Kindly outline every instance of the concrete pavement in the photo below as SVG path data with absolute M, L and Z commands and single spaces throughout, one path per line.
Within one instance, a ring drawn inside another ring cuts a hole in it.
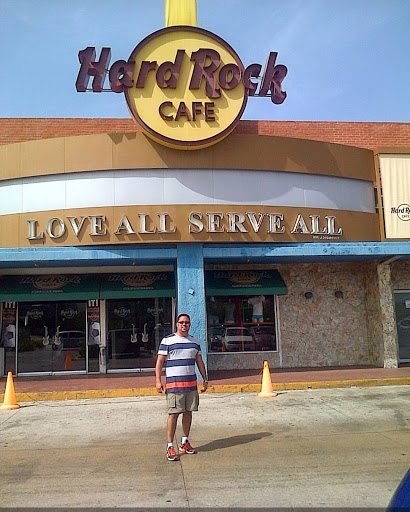
M 180 462 L 172 463 L 165 460 L 165 405 L 163 396 L 142 396 L 125 398 L 23 403 L 20 410 L 0 413 L 0 464 L 1 506 L 14 508 L 31 507 L 128 507 L 135 510 L 153 507 L 193 511 L 201 506 L 209 509 L 265 507 L 269 508 L 330 507 L 352 507 L 385 508 L 398 484 L 410 465 L 410 394 L 408 386 L 384 386 L 377 387 L 283 391 L 274 399 L 260 399 L 255 393 L 207 394 L 201 396 L 200 412 L 195 413 L 190 440 L 198 449 L 198 455 L 182 455 Z

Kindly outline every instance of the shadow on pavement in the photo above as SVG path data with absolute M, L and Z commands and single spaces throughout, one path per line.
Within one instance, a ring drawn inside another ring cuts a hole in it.
M 240 435 L 215 440 L 202 446 L 199 446 L 196 448 L 202 452 L 212 451 L 220 449 L 228 448 L 239 445 L 244 444 L 250 443 L 272 435 L 272 432 L 259 432 L 261 433 Z

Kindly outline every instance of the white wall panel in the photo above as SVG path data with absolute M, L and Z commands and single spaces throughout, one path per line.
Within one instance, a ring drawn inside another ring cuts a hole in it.
M 343 196 L 343 209 L 348 210 L 352 210 L 367 212 L 371 212 L 375 211 L 375 199 L 374 188 L 373 186 L 363 187 L 363 182 L 359 180 L 348 180 L 350 181 L 349 185 L 342 188 Z M 343 181 L 340 177 L 339 181 Z
M 225 171 L 219 172 L 215 172 L 215 202 L 222 204 L 261 204 L 261 193 L 263 185 L 266 180 L 264 179 L 263 172 L 239 171 Z
M 212 170 L 195 170 L 195 172 L 188 173 L 184 170 L 173 170 L 171 171 L 165 171 L 164 182 L 164 202 L 167 204 L 185 204 L 189 203 L 200 204 L 204 204 L 213 203 L 214 187 L 214 179 Z
M 9 214 L 14 214 L 22 212 L 23 185 L 21 180 L 9 180 L 11 181 L 0 182 L 0 215 Z
M 0 215 L 41 211 L 93 207 L 139 205 L 184 204 L 224 204 L 305 207 L 335 209 L 368 212 L 375 212 L 373 186 L 371 182 L 328 176 L 280 172 L 232 170 L 183 170 L 175 169 L 153 170 L 130 170 L 88 172 L 32 178 L 25 178 L 3 182 L 0 187 Z
M 292 206 L 305 206 L 304 189 L 304 176 L 301 174 L 293 173 L 292 179 L 290 179 L 289 173 L 281 172 L 277 172 L 272 176 L 262 176 L 263 183 L 261 187 L 261 204 L 266 205 L 276 205 L 281 206 L 285 205 Z
M 23 180 L 22 199 L 22 211 L 24 212 L 48 210 L 57 210 L 65 207 L 66 187 L 66 181 L 64 176 L 56 176 L 54 180 L 35 178 L 30 178 L 26 180 Z
M 343 185 L 338 182 L 338 178 L 334 178 L 331 180 L 327 180 L 323 181 L 321 176 L 315 175 L 317 176 L 304 176 L 304 184 L 305 206 L 308 206 L 312 204 L 319 204 L 324 205 L 321 207 L 332 209 L 343 209 L 343 197 L 342 193 Z
M 115 174 L 114 187 L 114 206 L 125 206 L 130 204 L 131 197 L 134 204 L 162 204 L 164 201 L 164 170 L 131 170 L 129 171 L 117 171 Z
M 114 199 L 114 177 L 112 172 L 106 172 L 102 173 L 88 173 L 67 175 L 67 182 L 65 208 L 69 209 L 74 208 L 94 207 L 103 206 L 109 206 L 113 205 Z

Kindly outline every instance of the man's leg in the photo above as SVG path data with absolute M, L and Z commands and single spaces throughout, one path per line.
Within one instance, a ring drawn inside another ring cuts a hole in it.
M 180 449 L 183 453 L 191 454 L 195 454 L 196 450 L 191 446 L 188 439 L 190 431 L 192 420 L 192 411 L 185 411 L 183 414 L 182 422 L 183 436 L 181 440 L 181 444 Z
M 189 436 L 192 420 L 192 411 L 184 411 L 183 414 L 182 421 L 182 425 L 183 435 L 188 438 Z
M 177 418 L 178 420 L 179 413 L 171 413 L 168 415 L 167 424 L 167 443 L 172 443 L 175 435 L 177 423 Z
M 167 421 L 167 459 L 170 461 L 179 461 L 179 455 L 177 454 L 173 445 L 173 441 L 175 434 L 179 413 L 169 413 Z

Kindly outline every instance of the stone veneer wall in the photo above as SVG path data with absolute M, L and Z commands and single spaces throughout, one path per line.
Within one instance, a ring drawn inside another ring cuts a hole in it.
M 387 263 L 381 263 L 377 265 L 377 272 L 379 284 L 379 297 L 381 309 L 380 319 L 381 317 L 384 357 L 384 368 L 398 368 L 398 348 L 397 331 L 395 317 L 393 290 L 391 271 L 391 266 Z
M 410 261 L 405 261 L 397 260 L 391 264 L 392 282 L 393 289 L 397 291 L 400 290 L 410 290 Z
M 366 305 L 370 359 L 371 364 L 382 367 L 393 368 L 398 367 L 398 353 L 397 330 L 395 318 L 393 291 L 410 290 L 410 262 L 399 260 L 390 264 L 384 264 L 380 261 L 368 262 L 365 269 L 366 297 Z
M 257 354 L 208 354 L 208 365 L 211 370 L 240 368 L 241 369 L 262 368 L 263 360 L 268 360 L 271 368 L 280 367 L 288 368 L 363 365 L 374 364 L 375 359 L 380 358 L 375 348 L 369 344 L 368 327 L 369 319 L 367 313 L 367 296 L 369 292 L 376 296 L 377 280 L 373 267 L 373 284 L 369 288 L 367 267 L 369 263 L 336 263 L 279 265 L 278 268 L 288 287 L 288 295 L 278 297 L 280 344 L 282 352 L 282 365 L 279 353 L 268 352 Z M 372 313 L 377 318 L 377 302 L 373 301 Z M 335 290 L 343 291 L 343 298 L 335 298 Z M 304 295 L 308 290 L 313 293 L 313 299 L 306 299 Z M 376 320 L 372 321 L 376 330 Z
M 380 300 L 379 285 L 377 269 L 378 261 L 370 261 L 365 264 L 364 273 L 366 291 L 365 304 L 368 329 L 369 355 L 370 363 L 375 366 L 383 367 L 384 365 L 383 325 L 381 317 L 382 313 Z
M 366 313 L 365 264 L 357 263 L 344 263 L 324 264 L 304 264 L 288 266 L 281 269 L 282 276 L 287 284 L 289 292 L 287 296 L 280 297 L 280 314 L 283 367 L 313 367 L 363 365 L 370 364 L 370 355 Z M 338 290 L 343 291 L 343 298 L 336 298 L 334 293 Z M 306 299 L 304 295 L 308 290 L 313 293 L 312 299 Z

